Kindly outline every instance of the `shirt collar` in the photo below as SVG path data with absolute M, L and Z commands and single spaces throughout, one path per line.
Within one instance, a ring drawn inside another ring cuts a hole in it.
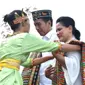
M 52 29 L 51 31 L 49 31 L 45 36 L 44 35 L 42 39 L 45 39 L 49 40 L 54 32 Z

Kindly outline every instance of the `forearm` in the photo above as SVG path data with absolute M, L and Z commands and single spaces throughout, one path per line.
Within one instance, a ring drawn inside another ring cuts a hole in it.
M 80 51 L 81 49 L 82 48 L 78 45 L 65 44 L 62 44 L 61 49 L 60 50 L 64 52 L 75 51 Z
M 66 58 L 62 55 L 58 53 L 57 53 L 55 57 L 58 62 L 65 68 L 66 68 L 65 59 Z
M 33 66 L 35 66 L 42 63 L 52 59 L 54 58 L 52 56 L 48 56 L 46 57 L 37 58 L 33 59 Z

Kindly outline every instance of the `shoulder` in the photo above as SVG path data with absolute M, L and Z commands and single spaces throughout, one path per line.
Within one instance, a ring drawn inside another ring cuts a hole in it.
M 77 51 L 71 51 L 73 52 L 68 52 L 65 54 L 67 58 L 68 57 L 72 58 L 76 58 L 80 59 L 81 57 L 81 52 Z

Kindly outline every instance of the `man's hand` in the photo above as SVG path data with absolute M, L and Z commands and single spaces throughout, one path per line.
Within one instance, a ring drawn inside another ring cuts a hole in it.
M 54 66 L 53 68 L 51 64 L 45 71 L 45 76 L 55 82 L 57 81 L 56 77 L 57 79 L 56 74 L 56 70 Z

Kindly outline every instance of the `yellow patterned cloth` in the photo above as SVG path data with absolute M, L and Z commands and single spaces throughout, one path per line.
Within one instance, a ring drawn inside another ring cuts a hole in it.
M 0 60 L 0 69 L 1 71 L 3 67 L 11 68 L 14 69 L 19 70 L 20 65 L 20 61 L 19 60 L 11 59 L 3 59 L 5 60 Z

